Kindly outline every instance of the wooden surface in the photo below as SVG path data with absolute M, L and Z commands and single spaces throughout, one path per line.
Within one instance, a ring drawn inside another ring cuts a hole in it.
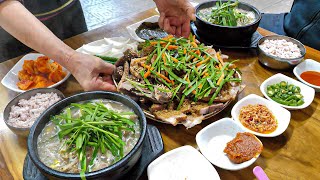
M 320 179 L 320 158 L 319 154 L 320 146 L 320 93 L 316 93 L 315 99 L 311 105 L 303 110 L 291 111 L 291 121 L 287 130 L 280 136 L 273 138 L 258 138 L 264 143 L 264 149 L 261 155 L 255 163 L 248 168 L 238 171 L 228 171 L 215 167 L 220 175 L 221 179 L 254 179 L 252 172 L 253 168 L 258 165 L 264 169 L 270 179 Z M 186 130 L 184 126 L 180 125 L 174 127 L 170 125 L 154 122 L 148 119 L 148 123 L 155 125 L 161 132 L 166 151 L 185 145 L 191 145 L 196 147 L 195 136 L 202 128 L 213 122 L 225 117 L 230 117 L 230 111 L 235 102 L 249 94 L 254 93 L 263 96 L 259 89 L 260 84 L 266 79 L 276 73 L 280 72 L 292 77 L 294 77 L 292 70 L 286 71 L 275 71 L 262 66 L 258 61 L 255 52 L 249 51 L 222 50 L 223 53 L 229 55 L 231 59 L 237 59 L 241 60 L 236 63 L 242 72 L 243 82 L 246 86 L 244 90 L 230 106 L 215 117 L 205 121 L 201 124 L 193 128 Z M 17 94 L 7 89 L 1 83 L 0 88 L 1 99 L 0 105 L 0 179 L 22 179 L 22 169 L 25 156 L 27 152 L 26 147 L 26 139 L 20 138 L 11 132 L 6 126 L 3 121 L 3 111 L 7 103 Z M 156 14 L 152 9 L 133 16 L 121 19 L 117 19 L 103 27 L 74 37 L 64 41 L 73 48 L 79 48 L 82 44 L 97 40 L 104 37 L 125 36 L 129 37 L 125 28 L 126 26 Z M 67 96 L 80 92 L 82 89 L 72 76 L 67 81 L 58 88 Z M 0 64 L 0 80 L 9 71 L 19 58 L 19 57 Z M 319 61 L 320 59 L 320 52 L 307 47 L 307 53 L 306 58 L 310 58 Z M 271 33 L 259 28 L 259 32 L 265 36 Z

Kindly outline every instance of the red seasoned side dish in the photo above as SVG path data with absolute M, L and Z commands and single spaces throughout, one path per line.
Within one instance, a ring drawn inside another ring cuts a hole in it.
M 23 69 L 18 73 L 19 82 L 17 84 L 18 88 L 23 90 L 27 90 L 35 88 L 42 88 L 50 86 L 58 82 L 63 79 L 66 75 L 66 72 L 64 72 L 61 65 L 56 62 L 50 62 L 49 58 L 45 56 L 40 56 L 42 57 L 39 57 L 35 60 L 25 60 L 23 65 Z
M 259 104 L 253 105 L 249 104 L 249 105 L 242 107 L 240 111 L 239 119 L 242 124 L 243 125 L 247 128 L 253 131 L 265 134 L 271 133 L 276 130 L 277 126 L 277 121 L 272 113 L 266 106 Z
M 237 133 L 236 137 L 231 141 L 227 143 L 227 145 L 224 150 L 225 154 L 226 152 L 228 157 L 232 162 L 239 164 L 243 162 L 247 161 L 255 157 L 260 154 L 263 149 L 263 145 L 262 144 L 253 134 L 246 132 L 242 133 Z

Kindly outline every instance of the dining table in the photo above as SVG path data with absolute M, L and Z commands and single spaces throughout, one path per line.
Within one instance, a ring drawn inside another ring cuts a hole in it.
M 316 93 L 313 102 L 306 108 L 299 110 L 292 110 L 290 123 L 287 129 L 280 135 L 276 137 L 259 137 L 263 144 L 263 150 L 259 158 L 250 166 L 244 169 L 236 171 L 230 171 L 215 167 L 219 175 L 222 180 L 243 179 L 245 180 L 256 179 L 252 171 L 255 166 L 260 166 L 265 172 L 270 179 L 320 179 L 320 139 L 320 93 Z M 221 49 L 222 53 L 228 55 L 230 60 L 239 60 L 235 63 L 242 73 L 242 82 L 245 86 L 244 89 L 230 105 L 218 114 L 206 120 L 192 128 L 187 129 L 182 125 L 173 126 L 147 119 L 147 123 L 154 125 L 159 129 L 163 140 L 164 148 L 164 152 L 186 145 L 190 145 L 198 149 L 196 142 L 196 134 L 202 129 L 208 125 L 225 117 L 231 117 L 231 110 L 235 103 L 249 94 L 255 94 L 264 97 L 259 88 L 263 81 L 275 74 L 280 73 L 284 74 L 295 79 L 292 69 L 286 70 L 273 70 L 261 64 L 258 59 L 255 49 Z M 8 129 L 3 120 L 3 112 L 8 102 L 15 97 L 18 93 L 12 91 L 0 84 L 0 179 L 6 180 L 11 179 L 23 179 L 23 165 L 27 152 L 27 139 L 18 136 Z M 125 27 L 157 14 L 154 8 L 125 17 L 120 17 L 113 19 L 108 23 L 101 27 L 67 39 L 63 41 L 72 48 L 76 49 L 87 43 L 108 37 L 131 37 Z M 67 97 L 83 91 L 78 82 L 72 76 L 57 88 Z M 21 57 L 16 57 L 0 64 L 0 79 L 2 79 Z M 306 46 L 306 52 L 305 59 L 312 59 L 320 62 L 320 51 Z M 273 33 L 258 27 L 258 32 L 264 36 L 273 34 Z

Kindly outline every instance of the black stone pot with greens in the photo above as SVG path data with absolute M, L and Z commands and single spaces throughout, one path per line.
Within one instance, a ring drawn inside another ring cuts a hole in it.
M 94 91 L 90 92 L 86 92 L 74 95 L 65 99 L 60 101 L 54 105 L 48 108 L 37 120 L 34 124 L 30 131 L 27 144 L 30 157 L 33 162 L 40 171 L 46 176 L 50 179 L 108 179 L 118 179 L 125 175 L 136 163 L 139 159 L 141 155 L 142 147 L 146 132 L 146 120 L 145 116 L 143 112 L 137 104 L 132 100 L 126 96 L 117 93 L 98 91 Z M 140 128 L 140 136 L 137 141 L 133 148 L 129 153 L 113 164 L 107 167 L 91 172 L 87 172 L 81 176 L 80 173 L 67 173 L 55 170 L 52 168 L 47 166 L 40 160 L 37 145 L 38 137 L 47 124 L 53 116 L 58 114 L 72 103 L 77 103 L 97 99 L 104 99 L 119 102 L 128 107 L 132 110 L 137 117 Z
M 241 2 L 227 1 L 210 1 L 202 3 L 196 6 L 196 18 L 195 25 L 197 29 L 197 33 L 200 38 L 204 39 L 208 42 L 219 45 L 224 46 L 239 46 L 250 45 L 252 35 L 257 29 L 259 25 L 261 18 L 261 13 L 253 6 L 249 4 Z M 250 22 L 244 25 L 242 23 L 241 25 L 237 24 L 234 16 L 229 13 L 232 9 L 235 9 L 243 11 L 253 13 L 254 17 Z M 217 3 L 222 3 L 219 5 L 227 5 L 224 3 L 229 3 L 227 7 L 234 7 L 230 9 L 226 8 L 221 8 L 218 13 L 214 13 L 211 10 L 210 13 L 203 13 L 204 9 L 208 9 L 212 10 L 213 7 L 216 7 Z M 217 18 L 219 17 L 218 23 L 212 20 Z M 206 16 L 202 14 L 210 14 L 210 16 Z

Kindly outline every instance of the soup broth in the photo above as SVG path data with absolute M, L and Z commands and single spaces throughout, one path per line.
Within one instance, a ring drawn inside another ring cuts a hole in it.
M 61 139 L 58 136 L 59 131 L 61 130 L 59 126 L 51 120 L 50 120 L 42 131 L 38 138 L 37 144 L 38 154 L 40 159 L 43 163 L 49 167 L 58 171 L 70 173 L 77 173 L 81 172 L 81 163 L 79 162 L 78 155 L 76 151 L 68 151 L 65 142 L 71 137 L 65 137 Z M 125 144 L 123 147 L 123 157 L 129 153 L 133 148 L 136 144 L 140 136 L 140 126 L 138 118 L 131 109 L 121 103 L 109 100 L 103 100 L 98 100 L 90 101 L 92 104 L 97 102 L 101 103 L 108 109 L 118 113 L 131 114 L 129 115 L 122 115 L 122 116 L 132 120 L 134 123 L 133 127 L 134 131 L 122 130 L 122 140 Z M 92 164 L 88 169 L 89 172 L 98 170 L 109 166 L 120 160 L 115 157 L 110 150 L 107 149 L 105 153 L 101 153 L 101 150 L 98 151 L 97 155 Z M 88 146 L 86 149 L 87 165 L 91 161 L 94 153 L 94 148 Z M 71 110 L 72 118 L 77 118 L 81 116 L 79 108 L 72 107 Z M 61 113 L 66 113 L 67 106 Z M 78 104 L 86 103 L 82 102 Z
M 215 7 L 208 7 L 210 8 L 206 8 L 199 10 L 198 14 L 201 19 L 203 19 L 203 20 L 213 24 L 229 26 L 243 26 L 248 25 L 252 23 L 256 20 L 255 15 L 253 12 L 244 10 L 242 9 L 236 8 L 232 11 L 230 11 L 237 15 L 231 15 L 236 17 L 235 19 L 236 23 L 234 24 L 229 24 L 228 21 L 229 16 L 223 17 L 219 16 L 215 16 L 213 12 L 218 9 Z M 228 25 L 222 24 L 222 22 L 227 22 Z M 240 18 L 238 15 L 239 13 L 241 16 Z

